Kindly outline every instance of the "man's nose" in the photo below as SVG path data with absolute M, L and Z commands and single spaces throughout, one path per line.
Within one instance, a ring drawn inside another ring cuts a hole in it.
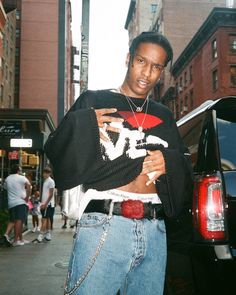
M 142 73 L 145 77 L 149 77 L 151 74 L 151 66 L 149 65 L 145 65 L 143 68 Z

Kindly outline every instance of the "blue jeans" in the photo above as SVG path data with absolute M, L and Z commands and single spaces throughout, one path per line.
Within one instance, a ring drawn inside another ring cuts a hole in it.
M 151 219 L 153 220 L 144 219 L 140 220 L 128 219 L 121 216 L 110 216 L 100 213 L 85 213 L 79 223 L 74 239 L 73 249 L 71 255 L 65 290 L 65 294 L 82 295 L 116 295 L 119 289 L 121 295 L 162 295 L 163 293 L 166 264 L 166 238 L 165 225 L 163 220 Z

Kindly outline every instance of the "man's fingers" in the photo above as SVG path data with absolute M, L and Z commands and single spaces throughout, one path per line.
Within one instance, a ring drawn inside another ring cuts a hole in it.
M 123 122 L 124 120 L 125 119 L 115 117 L 107 116 L 101 116 L 99 119 L 100 121 L 105 122 Z
M 108 124 L 106 130 L 108 130 L 112 132 L 119 133 L 122 131 L 118 128 L 113 127 L 109 125 Z
M 155 164 L 157 165 L 153 165 L 148 167 L 144 167 L 141 173 L 141 175 L 142 175 L 156 171 L 161 171 L 163 173 L 165 172 L 165 168 L 163 164 Z
M 157 171 L 153 177 L 146 182 L 146 186 L 148 186 L 152 183 L 156 183 L 155 182 L 162 174 L 162 173 Z
M 100 132 L 100 138 L 105 141 L 108 142 L 109 140 L 108 136 L 107 138 L 100 130 L 99 134 Z
M 117 109 L 113 108 L 106 108 L 102 109 L 96 109 L 95 112 L 98 116 L 99 115 L 103 116 L 105 114 L 109 114 L 118 112 L 117 111 Z

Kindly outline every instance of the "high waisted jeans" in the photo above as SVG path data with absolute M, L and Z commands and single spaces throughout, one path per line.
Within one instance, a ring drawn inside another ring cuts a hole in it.
M 163 291 L 166 263 L 166 237 L 164 221 L 155 219 L 151 220 L 146 219 L 138 220 L 128 219 L 121 216 L 111 216 L 100 213 L 85 213 L 79 223 L 74 239 L 73 249 L 70 260 L 65 291 L 65 294 L 82 295 L 116 295 L 119 289 L 121 295 L 162 295 Z

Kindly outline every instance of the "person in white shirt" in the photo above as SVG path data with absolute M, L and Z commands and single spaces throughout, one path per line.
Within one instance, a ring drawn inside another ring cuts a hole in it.
M 54 214 L 55 201 L 54 197 L 55 183 L 53 179 L 51 177 L 51 171 L 50 167 L 46 167 L 43 171 L 43 176 L 44 180 L 41 199 L 41 203 L 40 207 L 42 216 L 42 223 L 40 233 L 37 239 L 38 242 L 42 242 L 43 240 L 50 241 L 51 239 L 51 220 Z
M 25 176 L 21 175 L 21 169 L 19 165 L 13 165 L 11 168 L 11 174 L 5 179 L 4 187 L 7 191 L 8 195 L 8 205 L 10 217 L 10 222 L 8 225 L 7 230 L 4 236 L 7 242 L 10 243 L 9 237 L 9 233 L 14 226 L 14 237 L 13 246 L 19 246 L 24 245 L 27 241 L 23 240 L 22 235 L 23 228 L 23 224 L 26 220 L 28 207 L 27 206 L 28 199 L 30 195 L 31 190 L 31 186 L 29 180 Z

